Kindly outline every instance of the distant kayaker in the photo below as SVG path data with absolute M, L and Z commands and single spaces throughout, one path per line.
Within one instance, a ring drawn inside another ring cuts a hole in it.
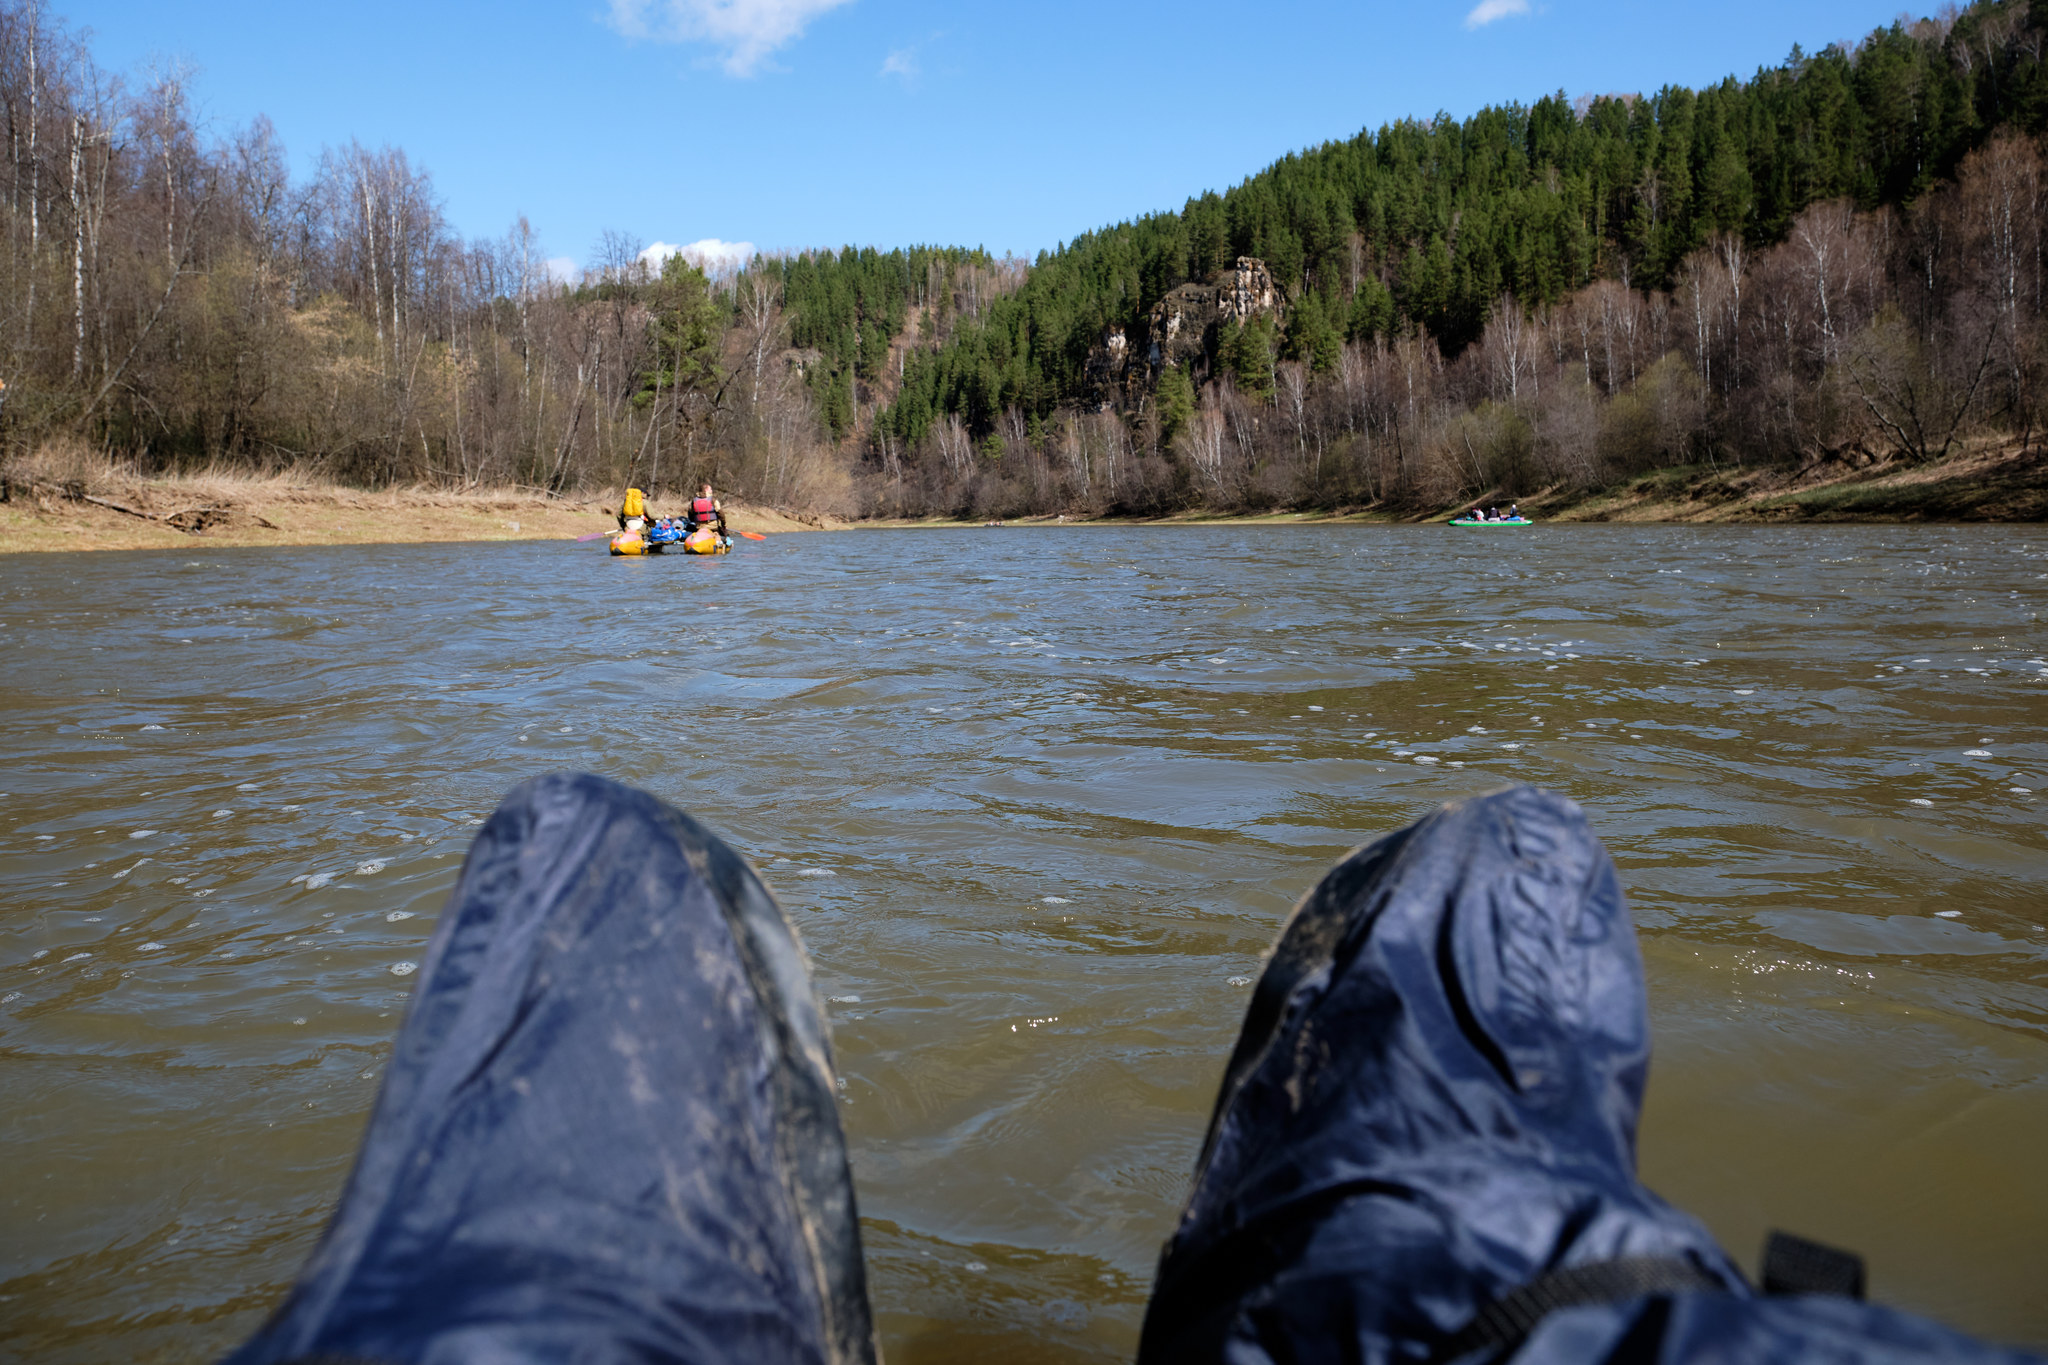
M 701 485 L 699 496 L 693 500 L 686 515 L 690 529 L 694 530 L 713 525 L 721 536 L 726 538 L 729 534 L 722 506 L 714 496 L 712 485 L 707 482 Z

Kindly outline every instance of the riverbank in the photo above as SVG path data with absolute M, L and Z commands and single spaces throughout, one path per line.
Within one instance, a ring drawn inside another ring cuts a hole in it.
M 146 478 L 111 467 L 72 477 L 53 477 L 35 472 L 9 472 L 0 484 L 0 553 L 189 547 L 198 539 L 217 546 L 306 545 L 568 539 L 614 527 L 615 500 L 608 496 L 557 497 L 526 489 L 449 490 L 419 487 L 366 491 L 291 475 L 266 476 L 223 474 Z M 727 502 L 728 523 L 736 530 L 770 533 L 825 529 L 847 524 Z
M 1597 489 L 1553 487 L 1513 499 L 1497 491 L 1472 500 L 1482 506 L 1504 506 L 1515 500 L 1535 522 L 1734 524 L 1956 522 L 2048 522 L 2048 452 L 1997 445 L 1967 451 L 1939 464 L 1912 465 L 1860 456 L 1824 460 L 1800 467 L 1717 464 L 1662 468 Z M 1364 523 L 1419 524 L 1448 522 L 1474 504 L 1469 502 L 1430 512 L 1374 505 L 1332 509 L 1274 509 L 1255 512 L 1220 513 L 1197 509 L 1154 517 L 1037 515 L 993 521 L 942 518 L 870 520 L 859 525 L 901 527 L 1187 524 L 1230 526 Z
M 2048 456 L 2038 447 L 2026 451 L 2003 444 L 1972 449 L 1937 464 L 1913 465 L 1858 456 L 1821 461 L 1803 467 L 1702 465 L 1657 470 L 1598 491 L 1552 491 L 1520 499 L 1523 511 L 1536 520 L 1570 522 L 1656 522 L 1777 524 L 1807 522 L 2037 522 L 2048 520 Z
M 146 478 L 108 463 L 16 466 L 0 477 L 0 552 L 176 548 L 200 539 L 221 546 L 298 545 L 569 539 L 611 527 L 616 495 L 554 496 L 524 488 L 453 490 L 423 487 L 362 491 L 291 473 L 264 475 L 221 473 Z M 2048 456 L 1997 445 L 1964 453 L 1940 464 L 1917 466 L 1853 457 L 1800 467 L 1706 465 L 1660 469 L 1599 490 L 1549 489 L 1518 499 L 1526 515 L 1544 523 L 2048 522 Z M 1004 526 L 1174 524 L 1233 526 L 1351 523 L 1442 523 L 1463 507 L 1433 512 L 1367 507 L 1222 514 L 1197 510 L 1153 518 L 1046 515 L 1006 519 Z M 858 522 L 727 503 L 733 529 L 766 533 L 874 527 L 990 526 L 980 519 L 874 519 Z M 1489 495 L 1481 503 L 1506 503 L 1505 496 Z

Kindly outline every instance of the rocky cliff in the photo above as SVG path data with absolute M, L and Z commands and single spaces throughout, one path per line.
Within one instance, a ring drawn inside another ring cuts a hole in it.
M 1111 328 L 1089 354 L 1085 374 L 1096 405 L 1103 410 L 1134 400 L 1153 389 L 1164 370 L 1172 367 L 1199 368 L 1213 358 L 1221 325 L 1244 322 L 1261 315 L 1281 316 L 1283 300 L 1263 259 L 1239 256 L 1233 270 L 1218 273 L 1207 282 L 1189 282 L 1176 287 L 1156 303 L 1148 313 L 1143 329 L 1143 364 L 1133 364 L 1133 345 L 1122 327 Z

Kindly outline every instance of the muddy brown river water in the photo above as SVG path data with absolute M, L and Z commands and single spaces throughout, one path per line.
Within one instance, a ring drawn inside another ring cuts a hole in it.
M 1658 1047 L 1641 1147 L 1646 1179 L 1705 1220 L 1752 1270 L 1767 1227 L 1861 1250 L 1874 1296 L 2009 1343 L 2048 1346 L 2048 531 L 1998 528 L 1090 527 L 785 535 L 719 560 L 623 561 L 561 543 L 0 556 L 0 1355 L 43 1361 L 200 1360 L 246 1334 L 286 1284 L 337 1196 L 419 959 L 473 827 L 514 781 L 554 767 L 595 769 L 687 807 L 755 860 L 801 926 L 832 1016 L 876 1305 L 891 1362 L 1128 1359 L 1160 1242 L 1177 1208 L 1259 958 L 1294 900 L 1347 848 L 1455 796 L 1526 778 L 1580 800 L 1617 859 L 1643 939 Z

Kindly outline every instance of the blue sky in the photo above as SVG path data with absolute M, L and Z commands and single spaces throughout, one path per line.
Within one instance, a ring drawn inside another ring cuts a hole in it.
M 181 61 L 193 68 L 196 103 L 210 129 L 223 135 L 259 114 L 269 115 L 303 175 L 328 144 L 396 145 L 432 174 L 450 223 L 467 236 L 499 236 L 524 212 L 555 256 L 585 262 L 606 228 L 658 243 L 747 242 L 766 248 L 944 242 L 1031 254 L 1083 231 L 1229 186 L 1287 152 L 1401 117 L 1469 113 L 1486 103 L 1710 82 L 1869 31 L 1898 13 L 1897 0 L 1718 0 L 1712 5 L 1593 0 L 1494 0 L 1141 4 L 1074 0 L 970 7 L 906 0 L 374 0 L 312 8 L 266 0 L 51 0 L 48 11 L 89 30 L 100 63 L 135 80 L 152 62 Z

